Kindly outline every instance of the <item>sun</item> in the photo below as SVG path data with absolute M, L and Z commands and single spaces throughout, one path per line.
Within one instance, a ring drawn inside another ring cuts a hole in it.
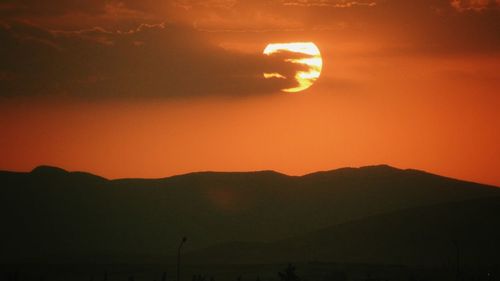
M 315 81 L 319 78 L 322 70 L 323 63 L 320 51 L 314 43 L 310 42 L 295 42 L 291 43 L 272 43 L 267 45 L 263 52 L 263 54 L 270 56 L 270 55 L 285 51 L 304 55 L 304 58 L 289 58 L 284 60 L 287 62 L 304 65 L 308 67 L 307 71 L 297 71 L 294 77 L 298 84 L 296 87 L 282 89 L 283 92 L 300 92 L 305 90 L 312 86 Z M 279 73 L 273 72 L 275 73 L 264 73 L 264 78 L 269 79 L 273 78 L 282 79 L 286 79 L 288 78 Z

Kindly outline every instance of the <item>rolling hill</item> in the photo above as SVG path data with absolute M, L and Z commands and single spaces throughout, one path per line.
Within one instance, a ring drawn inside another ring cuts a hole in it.
M 337 227 L 382 215 L 416 208 L 458 203 L 476 199 L 481 200 L 500 196 L 499 188 L 451 179 L 415 170 L 402 170 L 383 165 L 358 168 L 347 168 L 295 177 L 270 171 L 248 172 L 201 172 L 159 179 L 130 179 L 110 180 L 83 172 L 68 172 L 59 168 L 43 166 L 26 173 L 0 172 L 0 215 L 4 226 L 0 236 L 2 246 L 1 261 L 44 261 L 145 262 L 163 260 L 175 254 L 180 237 L 187 236 L 186 251 L 194 251 L 233 241 L 268 243 L 277 243 L 333 227 Z
M 326 228 L 321 230 L 291 238 L 265 243 L 238 242 L 224 243 L 189 253 L 187 259 L 193 263 L 201 263 L 206 260 L 210 260 L 214 263 L 229 264 L 273 263 L 300 262 L 311 262 L 381 264 L 395 264 L 415 266 L 445 266 L 454 269 L 458 255 L 460 263 L 469 267 L 500 265 L 500 219 L 500 197 L 492 197 L 420 207 L 373 216 Z

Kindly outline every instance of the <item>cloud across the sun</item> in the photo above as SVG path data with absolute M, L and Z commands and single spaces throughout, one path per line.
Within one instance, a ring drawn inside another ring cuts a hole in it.
M 3 24 L 0 29 L 0 59 L 3 63 L 0 67 L 0 91 L 2 96 L 71 96 L 89 98 L 128 97 L 181 97 L 204 96 L 245 96 L 257 94 L 270 94 L 284 87 L 291 86 L 293 81 L 276 80 L 270 81 L 262 78 L 262 72 L 266 69 L 276 69 L 289 75 L 301 67 L 278 59 L 273 60 L 265 57 L 259 53 L 247 54 L 227 50 L 210 43 L 200 32 L 188 27 L 162 24 L 149 25 L 145 24 L 128 31 L 109 31 L 103 28 L 96 28 L 74 31 L 54 31 L 31 25 L 21 24 Z
M 500 53 L 500 0 L 429 0 L 411 1 L 389 0 L 257 0 L 253 1 L 239 0 L 150 0 L 144 1 L 122 0 L 98 1 L 54 0 L 46 1 L 24 0 L 4 0 L 0 5 L 0 97 L 32 96 L 121 97 L 177 97 L 266 95 L 294 85 L 294 81 L 279 79 L 262 80 L 262 73 L 269 69 L 292 76 L 298 66 L 263 57 L 258 49 L 253 52 L 238 52 L 220 47 L 210 36 L 214 34 L 228 38 L 235 34 L 248 38 L 266 38 L 274 40 L 269 34 L 285 37 L 296 32 L 310 37 L 317 31 L 324 47 L 329 48 L 331 43 L 360 44 L 370 43 L 379 46 L 376 56 L 397 55 L 470 55 Z M 296 40 L 310 39 L 301 37 Z

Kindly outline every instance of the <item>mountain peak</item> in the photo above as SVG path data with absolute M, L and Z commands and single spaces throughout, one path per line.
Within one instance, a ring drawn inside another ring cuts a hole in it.
M 42 165 L 35 168 L 30 172 L 33 174 L 42 174 L 55 175 L 66 174 L 69 172 L 59 167 L 58 167 L 46 165 Z
M 375 165 L 363 166 L 358 169 L 366 169 L 383 170 L 401 170 L 401 169 L 391 166 L 387 164 L 378 164 L 380 165 Z
M 314 176 L 321 175 L 332 175 L 347 174 L 363 172 L 378 173 L 397 172 L 404 171 L 404 170 L 385 164 L 381 164 L 379 165 L 375 165 L 356 167 L 345 167 L 331 170 L 323 171 L 316 172 L 304 175 L 304 177 Z

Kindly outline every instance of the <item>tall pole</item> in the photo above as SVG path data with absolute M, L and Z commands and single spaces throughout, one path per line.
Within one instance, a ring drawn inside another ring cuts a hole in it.
M 180 281 L 180 263 L 181 249 L 184 244 L 187 240 L 187 238 L 185 237 L 183 237 L 180 244 L 179 245 L 178 249 L 177 262 L 177 281 Z

